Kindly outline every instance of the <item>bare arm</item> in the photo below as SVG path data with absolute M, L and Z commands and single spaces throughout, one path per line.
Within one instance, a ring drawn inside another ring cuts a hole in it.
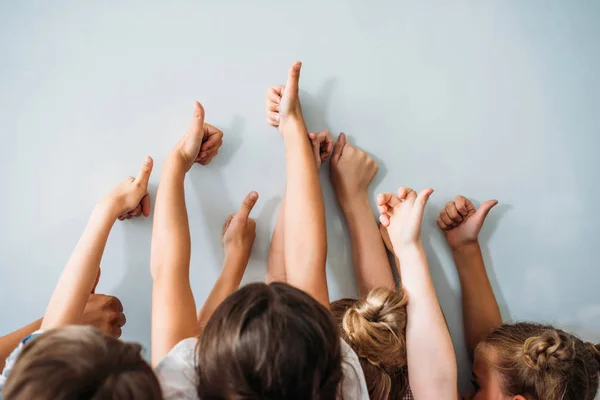
M 469 354 L 472 358 L 476 346 L 490 331 L 502 324 L 502 317 L 490 283 L 487 275 L 481 250 L 477 237 L 488 213 L 498 202 L 494 200 L 484 202 L 477 211 L 472 203 L 466 198 L 462 196 L 456 196 L 454 201 L 447 203 L 445 207 L 440 213 L 438 224 L 442 229 L 451 248 L 461 285 L 462 295 L 463 319 L 465 338 Z
M 285 216 L 286 200 L 285 193 L 283 198 L 277 218 L 270 245 L 268 257 L 266 283 L 276 282 L 287 282 L 285 267 L 284 236 L 284 226 Z
M 417 196 L 412 189 L 400 188 L 397 196 L 391 193 L 382 194 L 378 196 L 379 209 L 382 214 L 381 221 L 387 227 L 394 250 L 400 262 L 403 287 L 408 294 L 406 339 L 408 368 L 410 385 L 415 398 L 432 399 L 456 399 L 458 395 L 457 388 L 457 364 L 452 343 L 435 291 L 429 272 L 427 261 L 421 238 L 421 226 L 423 213 L 428 197 L 432 193 L 431 189 L 424 190 Z
M 198 321 L 201 331 L 222 301 L 239 288 L 244 273 L 251 254 L 252 247 L 255 237 L 255 233 L 256 225 L 255 221 L 249 218 L 249 214 L 256 203 L 259 195 L 255 192 L 251 192 L 245 199 L 237 213 L 229 216 L 224 226 L 223 231 L 222 240 L 225 250 L 225 258 L 222 271 L 218 279 L 198 315 Z
M 20 341 L 29 335 L 41 328 L 42 318 L 41 318 L 19 329 L 4 336 L 0 337 L 0 371 L 4 369 L 5 362 L 8 357 L 13 350 L 19 345 Z
M 288 283 L 308 293 L 328 308 L 329 302 L 325 270 L 327 245 L 324 208 L 321 188 L 311 144 L 302 114 L 298 92 L 298 83 L 301 64 L 296 62 L 290 69 L 285 90 L 281 87 L 271 89 L 272 100 L 267 96 L 267 119 L 271 125 L 277 126 L 284 139 L 286 155 L 287 169 L 286 175 L 287 185 L 285 194 L 286 202 L 284 213 L 284 238 L 285 268 Z
M 370 183 L 377 173 L 378 167 L 374 160 L 365 152 L 346 142 L 345 134 L 341 133 L 333 148 L 330 167 L 331 179 L 336 192 L 336 196 L 345 216 L 350 232 L 355 273 L 358 284 L 360 296 L 365 296 L 371 289 L 379 287 L 395 288 L 394 280 L 387 253 L 376 222 L 369 205 L 367 190 Z
M 171 152 L 164 163 L 155 207 L 151 251 L 151 269 L 153 281 L 152 304 L 152 364 L 156 365 L 179 341 L 197 335 L 199 331 L 194 297 L 191 289 L 189 275 L 191 244 L 187 211 L 185 202 L 184 181 L 186 173 L 196 162 L 204 165 L 210 162 L 221 142 L 222 132 L 208 124 L 204 124 L 204 109 L 200 103 L 195 102 L 194 113 L 190 127 L 184 136 Z

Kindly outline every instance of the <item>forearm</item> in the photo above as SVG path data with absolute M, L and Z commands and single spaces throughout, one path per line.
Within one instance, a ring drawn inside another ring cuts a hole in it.
M 284 195 L 277 218 L 270 245 L 268 257 L 266 283 L 276 282 L 287 282 L 285 267 L 284 235 L 284 225 L 285 217 L 286 199 Z
M 32 333 L 40 329 L 42 321 L 42 318 L 41 318 L 19 329 L 4 336 L 0 337 L 0 372 L 4 369 L 5 362 L 8 357 L 13 350 L 17 347 L 20 341 Z
M 248 257 L 239 253 L 228 256 L 226 255 L 222 271 L 218 279 L 206 300 L 198 315 L 198 323 L 201 331 L 212 315 L 214 311 L 225 299 L 239 288 L 248 261 Z
M 407 349 L 408 370 L 411 389 L 417 398 L 456 399 L 457 369 L 455 354 L 452 343 L 435 291 L 429 272 L 425 253 L 422 244 L 399 251 L 398 255 L 402 268 L 402 275 L 403 285 L 408 294 L 406 339 Z
M 317 171 L 314 166 L 314 158 L 304 123 L 303 121 L 293 121 L 285 129 L 284 136 L 287 164 L 287 179 L 284 230 L 285 266 L 288 283 L 301 289 L 310 294 L 325 307 L 329 308 L 329 300 L 325 270 L 327 246 L 324 207 L 320 183 Z
M 151 248 L 151 268 L 153 281 L 152 308 L 152 360 L 154 365 L 180 341 L 186 338 L 195 336 L 198 332 L 195 303 L 189 280 L 189 272 L 191 245 L 184 190 L 185 167 L 172 154 L 165 162 L 156 201 Z
M 453 251 L 453 257 L 455 261 L 460 281 L 462 293 L 463 322 L 466 341 L 469 353 L 472 357 L 476 346 L 490 331 L 502 324 L 502 317 L 490 283 L 487 275 L 479 243 L 474 243 Z
M 354 267 L 360 296 L 364 296 L 372 289 L 378 287 L 387 287 L 393 289 L 395 285 L 391 268 L 385 247 L 376 222 L 370 209 L 367 194 L 363 192 L 350 201 L 340 202 L 349 228 L 351 238 Z
M 77 323 L 84 309 L 95 282 L 103 253 L 109 234 L 117 216 L 110 206 L 100 202 L 95 208 L 81 237 L 63 271 L 47 308 L 41 327 L 43 329 L 49 329 L 65 325 Z

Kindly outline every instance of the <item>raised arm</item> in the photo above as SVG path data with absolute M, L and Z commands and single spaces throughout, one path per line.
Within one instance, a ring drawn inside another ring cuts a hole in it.
M 285 270 L 284 231 L 286 200 L 285 193 L 279 210 L 274 231 L 272 237 L 269 252 L 266 283 L 277 282 L 287 282 L 287 278 Z M 323 130 L 317 133 L 309 133 L 315 166 L 318 171 L 323 163 L 330 159 L 334 145 L 332 136 L 328 130 Z M 269 88 L 267 95 L 267 113 L 269 113 L 269 107 L 271 104 L 271 93 L 279 103 L 280 99 L 278 87 L 275 88 Z
M 394 283 L 392 271 L 383 241 L 380 235 L 376 221 L 369 205 L 367 190 L 369 185 L 378 171 L 378 165 L 367 153 L 347 143 L 344 132 L 340 134 L 334 146 L 330 164 L 330 173 L 337 199 L 347 221 L 351 237 L 354 266 L 360 297 L 368 294 L 371 289 L 378 287 L 394 288 Z
M 502 324 L 502 317 L 490 283 L 486 271 L 480 246 L 478 242 L 478 235 L 489 211 L 497 204 L 497 200 L 490 200 L 485 202 L 476 210 L 472 203 L 466 198 L 462 196 L 456 196 L 454 201 L 447 203 L 445 207 L 440 213 L 437 223 L 444 233 L 452 252 L 457 269 L 462 291 L 463 324 L 469 355 L 473 357 L 474 350 L 478 343 L 491 331 Z
M 153 281 L 152 306 L 152 364 L 156 365 L 180 340 L 195 336 L 199 333 L 194 297 L 190 286 L 189 273 L 191 246 L 189 227 L 184 191 L 184 178 L 194 163 L 207 164 L 220 146 L 222 134 L 219 130 L 204 122 L 204 110 L 200 102 L 195 102 L 193 118 L 189 129 L 180 141 L 172 150 L 164 162 L 156 201 L 151 248 L 151 270 Z
M 250 257 L 252 248 L 256 234 L 256 224 L 254 220 L 248 217 L 258 198 L 258 193 L 251 191 L 244 200 L 237 213 L 229 215 L 223 227 L 222 241 L 225 252 L 225 258 L 223 268 L 219 277 L 198 315 L 198 321 L 201 331 L 210 318 L 214 311 L 224 299 L 238 289 Z
M 451 339 L 435 291 L 429 272 L 427 261 L 421 238 L 421 226 L 425 205 L 433 190 L 429 189 L 423 190 L 418 196 L 411 188 L 399 188 L 397 197 L 394 193 L 384 193 L 377 196 L 381 223 L 387 227 L 394 250 L 400 261 L 404 289 L 408 294 L 406 338 L 408 367 L 410 386 L 414 397 L 418 399 L 457 399 L 457 368 L 455 355 Z
M 281 89 L 281 99 L 279 104 L 274 103 L 267 117 L 271 124 L 277 126 L 284 139 L 287 165 L 286 204 L 284 218 L 284 243 L 286 276 L 288 283 L 308 293 L 328 308 L 329 302 L 325 269 L 327 246 L 324 205 L 318 173 L 314 167 L 314 159 L 310 141 L 303 117 L 298 94 L 298 85 L 301 63 L 297 62 L 290 68 L 286 87 Z
M 148 156 L 142 165 L 140 172 L 137 178 L 130 177 L 121 183 L 104 197 L 96 206 L 81 237 L 63 271 L 48 305 L 41 326 L 42 330 L 77 323 L 80 319 L 97 278 L 101 259 L 111 228 L 117 219 L 123 220 L 141 215 L 148 216 L 150 212 L 150 200 L 147 190 L 148 181 L 152 170 L 152 159 Z

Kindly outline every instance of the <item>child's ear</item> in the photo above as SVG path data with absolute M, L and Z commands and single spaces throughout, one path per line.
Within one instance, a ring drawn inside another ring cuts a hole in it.
M 514 396 L 512 400 L 527 400 L 524 396 L 520 395 L 515 395 L 517 396 Z

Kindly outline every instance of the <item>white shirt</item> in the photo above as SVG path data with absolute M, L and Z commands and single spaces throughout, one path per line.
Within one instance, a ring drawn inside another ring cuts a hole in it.
M 165 400 L 199 400 L 197 393 L 197 380 L 195 364 L 195 350 L 198 338 L 188 338 L 177 344 L 159 363 L 155 369 L 156 374 L 160 382 Z M 342 361 L 342 367 L 344 376 L 342 390 L 343 400 L 369 400 L 364 374 L 357 355 L 344 340 L 341 339 Z

